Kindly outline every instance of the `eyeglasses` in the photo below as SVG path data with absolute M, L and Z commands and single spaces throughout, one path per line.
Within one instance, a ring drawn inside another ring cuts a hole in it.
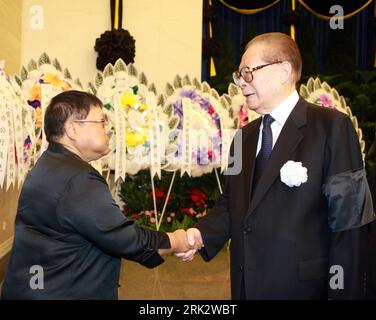
M 108 119 L 101 119 L 99 120 L 72 120 L 72 122 L 83 123 L 101 123 L 103 127 L 104 128 L 108 127 Z
M 282 61 L 277 61 L 275 62 L 274 62 L 258 66 L 251 69 L 248 66 L 244 67 L 239 71 L 234 71 L 233 74 L 232 73 L 234 83 L 240 86 L 239 80 L 241 76 L 243 78 L 245 82 L 249 83 L 253 81 L 253 72 L 259 70 L 263 68 L 274 64 L 278 64 L 284 62 Z

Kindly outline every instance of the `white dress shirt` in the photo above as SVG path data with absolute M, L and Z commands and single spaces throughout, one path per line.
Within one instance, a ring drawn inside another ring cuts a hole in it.
M 279 105 L 270 113 L 274 120 L 271 125 L 272 134 L 273 138 L 273 142 L 272 146 L 273 148 L 286 121 L 299 99 L 299 95 L 295 89 L 294 92 L 290 95 Z M 263 122 L 261 122 L 259 135 L 258 140 L 256 155 L 257 156 L 261 148 L 262 140 L 262 136 Z

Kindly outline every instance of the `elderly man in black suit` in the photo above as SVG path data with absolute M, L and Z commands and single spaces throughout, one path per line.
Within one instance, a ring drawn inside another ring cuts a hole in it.
M 296 90 L 296 82 L 300 79 L 302 65 L 300 52 L 295 42 L 288 36 L 282 33 L 267 33 L 256 37 L 246 46 L 238 71 L 234 72 L 234 81 L 240 86 L 249 108 L 263 116 L 244 127 L 238 134 L 242 134 L 242 169 L 238 175 L 228 175 L 225 191 L 218 204 L 193 228 L 187 231 L 191 242 L 195 239 L 203 244 L 200 254 L 207 261 L 211 260 L 230 238 L 232 299 L 350 299 L 363 297 L 366 266 L 365 259 L 366 225 L 375 219 L 357 135 L 349 117 L 338 111 L 312 105 L 299 96 Z M 195 249 L 183 254 L 177 254 L 185 261 L 192 259 Z

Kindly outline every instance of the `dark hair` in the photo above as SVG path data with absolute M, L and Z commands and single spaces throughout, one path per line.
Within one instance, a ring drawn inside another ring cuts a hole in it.
M 271 63 L 277 61 L 287 61 L 291 64 L 294 74 L 294 80 L 297 81 L 301 78 L 302 60 L 300 52 L 298 47 L 295 41 L 291 37 L 286 34 L 278 32 L 271 32 L 269 33 L 261 34 L 252 39 L 245 47 L 245 52 L 251 45 L 258 44 L 265 45 L 265 48 L 263 52 L 263 60 L 268 63 Z
M 101 100 L 94 95 L 86 92 L 72 90 L 70 91 L 66 91 L 59 94 L 52 98 L 50 103 L 46 109 L 44 120 L 44 129 L 47 141 L 49 142 L 53 141 L 64 134 L 64 125 L 69 118 L 78 119 L 85 119 L 93 107 L 103 107 Z

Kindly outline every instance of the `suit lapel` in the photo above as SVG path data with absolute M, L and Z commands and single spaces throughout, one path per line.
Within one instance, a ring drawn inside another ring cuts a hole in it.
M 255 158 L 257 147 L 259 133 L 259 129 L 262 118 L 260 117 L 254 121 L 253 127 L 249 129 L 249 132 L 242 138 L 244 139 L 242 145 L 243 145 L 242 156 L 242 172 L 243 170 L 242 179 L 243 179 L 242 184 L 244 187 L 244 208 L 248 209 L 249 205 L 249 202 L 251 194 L 251 188 L 253 179 L 253 175 L 255 162 Z
M 290 156 L 297 147 L 303 138 L 303 134 L 299 129 L 306 124 L 307 114 L 307 104 L 303 98 L 300 98 L 297 104 L 294 108 L 282 129 L 269 159 L 251 198 L 250 210 L 248 211 L 247 215 L 251 214 L 260 202 L 275 180 L 275 179 L 279 177 L 281 167 L 289 160 Z

